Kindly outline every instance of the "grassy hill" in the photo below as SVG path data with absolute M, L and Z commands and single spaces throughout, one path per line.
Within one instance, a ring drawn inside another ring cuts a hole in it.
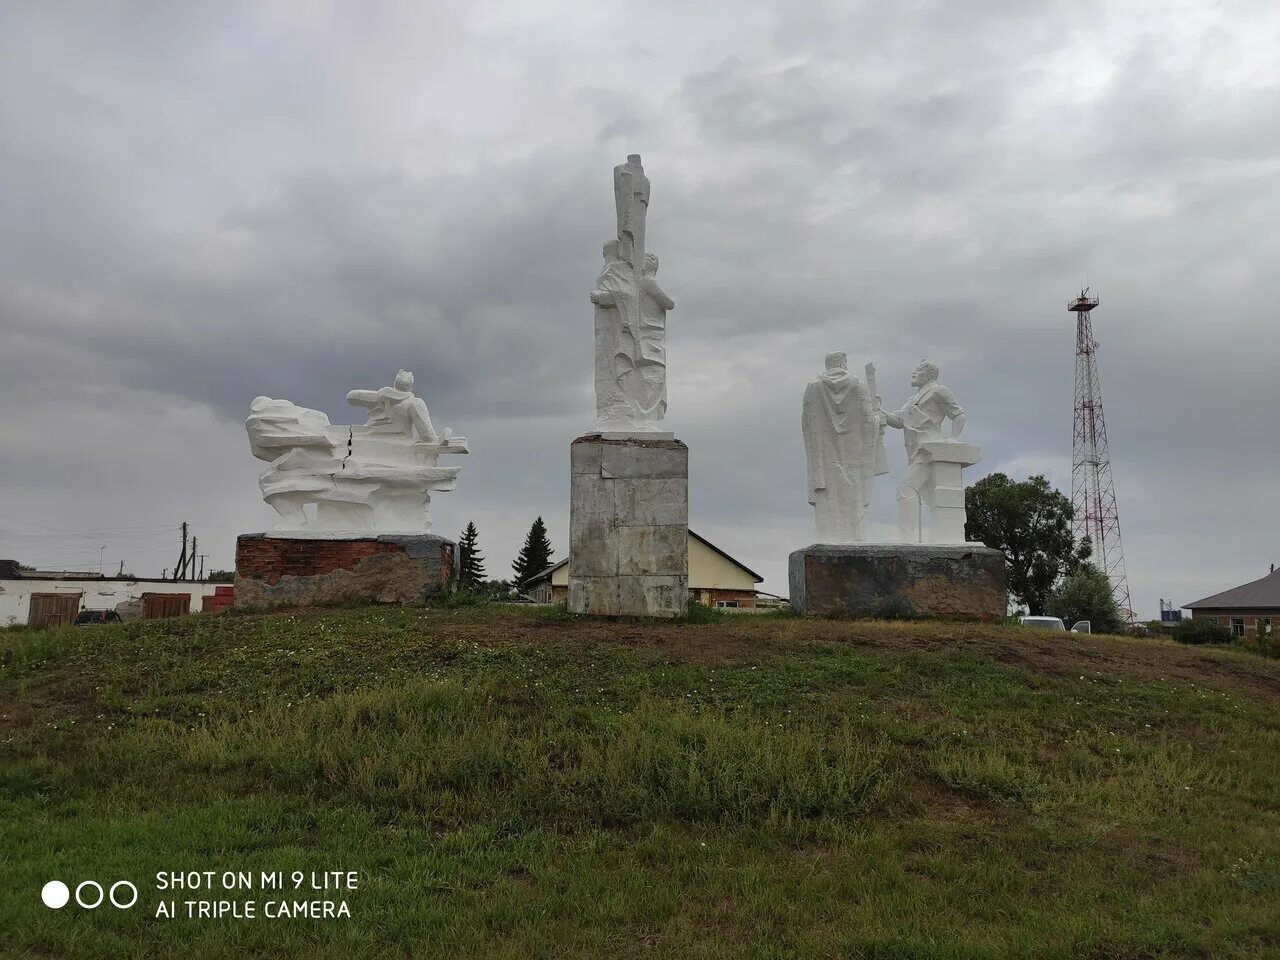
M 443 610 L 367 608 L 293 615 L 225 615 L 0 636 L 0 815 L 5 886 L 0 905 L 0 952 L 25 957 L 502 957 L 1253 958 L 1280 954 L 1280 664 L 1238 652 L 1183 648 L 1163 641 L 1046 634 L 1008 628 L 740 617 L 699 625 L 609 624 L 504 607 Z M 157 871 L 280 872 L 359 871 L 355 890 L 157 891 Z M 49 880 L 133 880 L 141 896 L 132 910 L 43 907 L 38 891 Z M 264 901 L 346 900 L 350 918 L 265 919 Z M 257 900 L 257 919 L 186 919 L 183 899 Z M 154 916 L 164 900 L 176 900 L 177 919 Z

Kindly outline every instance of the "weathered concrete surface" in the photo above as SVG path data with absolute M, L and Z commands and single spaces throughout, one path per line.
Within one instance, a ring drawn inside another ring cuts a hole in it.
M 447 587 L 455 575 L 456 544 L 452 541 L 435 535 L 380 535 L 350 538 L 281 536 L 264 533 L 237 537 L 235 606 L 265 608 L 310 605 L 327 605 L 362 600 L 389 603 L 417 603 Z
M 814 544 L 789 554 L 790 602 L 795 611 L 814 616 L 925 617 L 992 622 L 1007 616 L 1006 568 L 1002 552 L 981 545 L 877 544 Z
M 678 440 L 653 437 L 611 437 L 594 434 L 577 438 L 571 445 L 571 491 L 568 608 L 574 612 L 613 616 L 680 616 L 688 598 L 688 448 Z

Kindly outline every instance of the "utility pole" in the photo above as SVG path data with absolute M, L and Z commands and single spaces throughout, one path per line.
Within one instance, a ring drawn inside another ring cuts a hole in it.
M 181 523 L 182 548 L 177 563 L 174 568 L 174 581 L 182 579 L 185 574 L 187 559 L 187 543 L 188 525 L 185 521 Z
M 124 562 L 122 559 L 119 564 L 119 568 L 118 575 L 119 577 L 123 577 L 124 573 Z
M 191 581 L 195 579 L 198 540 L 193 535 L 191 546 L 191 553 L 189 563 L 189 568 L 188 575 L 183 578 Z
M 199 573 L 197 579 L 203 582 L 204 578 L 204 562 L 208 555 L 200 554 L 199 557 Z

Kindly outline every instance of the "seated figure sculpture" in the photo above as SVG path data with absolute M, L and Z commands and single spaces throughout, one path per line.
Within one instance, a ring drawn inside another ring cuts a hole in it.
M 468 454 L 467 440 L 434 430 L 425 401 L 413 394 L 413 374 L 400 370 L 389 388 L 350 391 L 347 400 L 370 411 L 364 426 L 332 425 L 325 414 L 284 401 L 260 396 L 253 401 L 246 426 L 254 456 L 271 464 L 259 479 L 263 497 L 282 518 L 274 529 L 339 532 L 421 533 L 429 530 L 430 493 L 455 489 L 460 468 L 436 466 L 440 454 Z

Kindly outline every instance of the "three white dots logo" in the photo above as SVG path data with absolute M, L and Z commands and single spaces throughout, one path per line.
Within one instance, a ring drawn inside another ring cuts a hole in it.
M 108 898 L 112 905 L 120 909 L 130 909 L 138 900 L 138 890 L 129 880 L 116 881 L 106 892 L 100 883 L 91 880 L 79 883 L 75 890 L 75 901 L 81 907 L 87 909 L 96 909 Z M 46 882 L 41 891 L 41 899 L 46 906 L 52 909 L 60 909 L 69 903 L 71 892 L 66 883 L 58 880 Z M 122 888 L 127 888 L 131 895 L 127 902 L 123 902 L 124 896 L 118 897 L 116 892 Z M 93 895 L 96 890 L 96 899 L 90 899 Z M 87 897 L 82 894 L 89 890 Z

